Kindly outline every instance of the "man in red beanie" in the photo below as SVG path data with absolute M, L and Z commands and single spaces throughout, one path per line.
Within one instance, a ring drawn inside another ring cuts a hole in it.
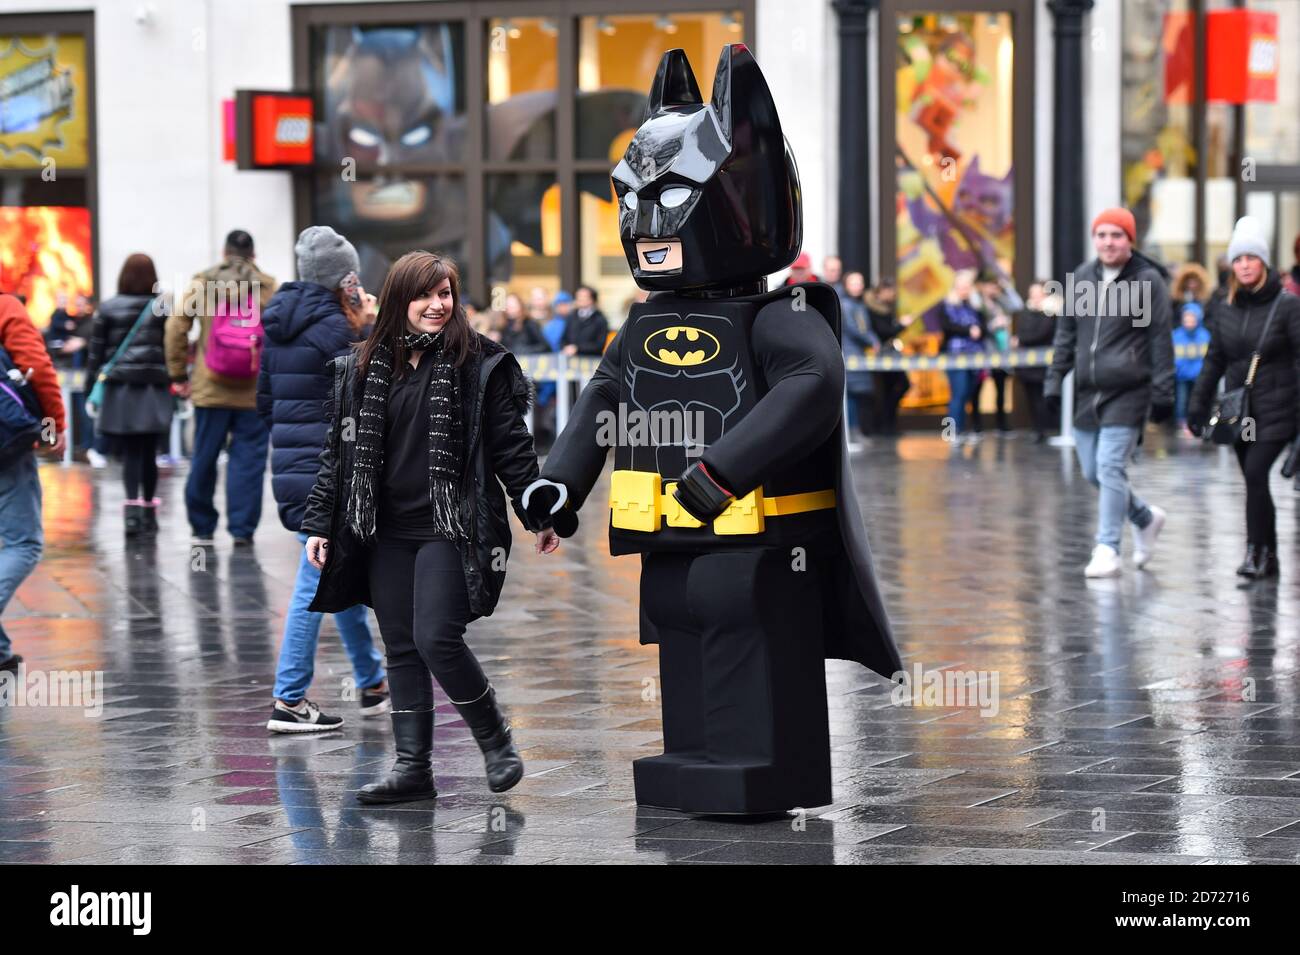
M 1100 491 L 1097 541 L 1084 576 L 1097 578 L 1118 576 L 1122 568 L 1120 552 L 1125 519 L 1134 525 L 1133 562 L 1138 569 L 1148 564 L 1167 515 L 1162 508 L 1144 503 L 1131 489 L 1126 469 L 1148 417 L 1157 422 L 1170 417 L 1174 400 L 1174 364 L 1171 332 L 1172 314 L 1165 267 L 1135 250 L 1136 226 L 1132 212 L 1122 208 L 1104 209 L 1091 224 L 1096 258 L 1077 267 L 1069 278 L 1064 314 L 1057 321 L 1053 361 L 1045 383 L 1044 395 L 1059 399 L 1063 377 L 1072 369 L 1075 373 L 1074 439 L 1082 473 Z

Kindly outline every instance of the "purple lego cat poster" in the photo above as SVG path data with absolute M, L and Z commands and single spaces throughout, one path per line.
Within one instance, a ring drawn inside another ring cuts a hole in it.
M 958 270 L 994 273 L 1007 282 L 1012 271 L 1015 233 L 1011 74 L 1013 42 L 1010 14 L 977 13 L 900 16 L 897 53 L 896 166 L 897 277 L 900 312 L 928 316 L 943 301 Z M 920 388 L 919 398 L 926 403 L 937 399 Z

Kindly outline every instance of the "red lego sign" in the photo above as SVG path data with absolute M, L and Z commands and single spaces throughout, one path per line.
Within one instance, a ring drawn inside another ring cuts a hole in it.
M 1244 9 L 1210 11 L 1206 15 L 1206 101 L 1239 104 L 1249 102 L 1272 102 L 1276 101 L 1279 50 L 1276 14 Z
M 313 158 L 313 102 L 311 97 L 303 94 L 241 90 L 236 95 L 237 132 L 236 139 L 237 164 L 240 169 L 279 169 L 311 166 Z

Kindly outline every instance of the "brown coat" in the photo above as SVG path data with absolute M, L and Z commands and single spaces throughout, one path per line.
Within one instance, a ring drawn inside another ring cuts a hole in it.
M 216 283 L 246 283 L 249 289 L 256 292 L 261 309 L 267 305 L 277 288 L 273 277 L 259 271 L 251 260 L 230 256 L 217 266 L 195 275 L 191 282 L 176 298 L 165 328 L 165 349 L 169 376 L 173 382 L 192 381 L 191 400 L 196 407 L 255 408 L 257 378 L 234 379 L 208 371 L 203 357 L 211 324 L 212 297 L 232 285 Z M 201 325 L 192 372 L 188 369 L 188 337 L 196 319 Z

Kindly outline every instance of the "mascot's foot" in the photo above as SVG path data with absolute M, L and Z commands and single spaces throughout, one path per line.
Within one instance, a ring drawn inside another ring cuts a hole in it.
M 633 765 L 636 800 L 639 805 L 699 814 L 767 815 L 827 805 L 833 801 L 829 773 L 809 775 L 806 771 L 763 763 L 719 763 L 698 755 L 666 754 L 635 760 Z

